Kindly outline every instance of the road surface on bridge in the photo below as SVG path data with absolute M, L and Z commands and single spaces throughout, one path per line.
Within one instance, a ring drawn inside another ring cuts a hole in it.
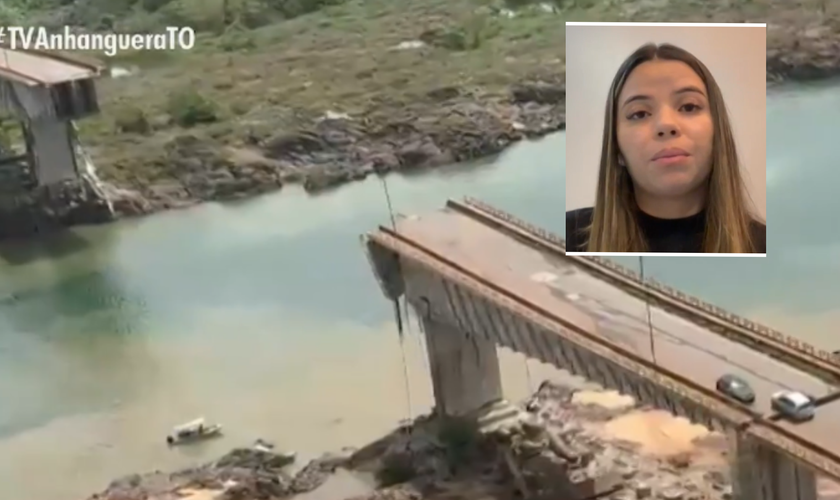
M 0 47 L 0 77 L 9 80 L 18 81 L 27 85 L 52 85 L 69 81 L 85 79 L 98 76 L 105 67 L 68 56 L 37 51 L 13 50 L 7 47 Z
M 397 223 L 397 233 L 436 254 L 443 255 L 463 268 L 546 310 L 551 311 L 579 329 L 593 333 L 642 358 L 653 361 L 645 305 L 640 299 L 588 274 L 564 256 L 540 250 L 451 208 L 421 216 L 403 217 Z M 656 364 L 712 390 L 718 377 L 726 372 L 741 375 L 754 386 L 757 397 L 755 409 L 764 414 L 770 414 L 770 395 L 777 390 L 792 388 L 820 397 L 835 391 L 823 381 L 760 352 L 754 350 L 674 314 L 651 307 Z M 840 417 L 840 402 L 820 407 L 813 421 L 800 424 L 777 422 L 778 426 L 831 455 L 840 450 L 840 434 L 836 430 Z

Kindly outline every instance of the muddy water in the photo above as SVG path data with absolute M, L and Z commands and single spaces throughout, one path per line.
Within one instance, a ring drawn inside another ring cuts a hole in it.
M 82 498 L 121 474 L 194 464 L 261 437 L 306 456 L 348 445 L 360 445 L 430 406 L 428 368 L 414 328 L 405 344 L 411 398 L 407 398 L 400 346 L 390 310 L 371 277 L 357 235 L 388 219 L 381 188 L 376 181 L 359 184 L 313 200 L 293 190 L 235 205 L 215 205 L 80 231 L 59 240 L 38 244 L 0 246 L 0 495 L 1 499 L 70 500 Z M 840 104 L 837 94 L 818 89 L 775 97 L 769 112 L 768 258 L 764 259 L 716 259 L 712 262 L 661 261 L 646 263 L 647 272 L 742 313 L 755 314 L 821 345 L 831 345 L 834 332 L 823 327 L 836 321 L 836 297 L 840 296 L 834 254 L 840 235 L 823 230 L 837 208 L 836 197 L 825 189 L 838 184 L 830 132 L 840 126 L 828 100 Z M 449 169 L 427 176 L 389 181 L 396 210 L 410 214 L 439 207 L 446 198 L 472 194 L 562 234 L 564 138 L 562 134 L 535 144 L 525 144 L 483 168 Z M 169 450 L 163 440 L 170 426 L 201 415 L 225 425 L 226 438 L 188 448 Z M 505 388 L 511 399 L 522 397 L 552 370 L 504 353 Z
M 372 181 L 314 200 L 292 191 L 234 206 L 211 206 L 83 231 L 45 246 L 6 246 L 0 249 L 0 490 L 0 499 L 59 500 L 84 497 L 121 474 L 182 466 L 210 459 L 237 444 L 249 444 L 259 437 L 300 453 L 301 458 L 349 445 L 361 445 L 390 430 L 399 421 L 429 409 L 430 399 L 427 365 L 416 328 L 410 329 L 404 347 L 408 366 L 410 399 L 406 396 L 402 351 L 390 309 L 373 280 L 357 236 L 388 218 L 382 187 Z M 521 195 L 510 187 L 536 185 L 545 180 L 561 186 L 562 171 L 550 168 L 563 146 L 562 136 L 526 148 L 541 161 L 519 171 L 502 163 L 418 179 L 394 179 L 390 190 L 399 209 L 427 210 L 436 208 L 449 196 L 460 196 L 469 191 L 514 206 Z M 168 450 L 163 440 L 172 425 L 203 415 L 226 426 L 225 438 L 188 448 Z M 514 399 L 530 391 L 523 358 L 506 357 L 506 388 Z M 555 219 L 540 207 L 551 206 L 552 190 L 527 202 L 525 215 L 545 225 Z M 539 384 L 535 366 L 531 386 Z

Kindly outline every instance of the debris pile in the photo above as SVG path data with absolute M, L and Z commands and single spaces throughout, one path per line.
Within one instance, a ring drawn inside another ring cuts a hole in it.
M 283 500 L 320 488 L 338 468 L 376 478 L 375 491 L 345 500 L 407 500 L 456 498 L 512 500 L 516 498 L 581 500 L 595 496 L 612 500 L 722 500 L 731 497 L 724 438 L 704 431 L 656 410 L 640 408 L 616 395 L 621 404 L 605 404 L 611 393 L 584 392 L 546 382 L 521 409 L 499 402 L 482 411 L 493 418 L 454 419 L 424 416 L 361 449 L 317 458 L 292 475 L 288 471 L 295 455 L 276 453 L 266 445 L 235 449 L 212 463 L 171 474 L 157 472 L 120 479 L 89 500 L 171 500 L 196 491 L 213 492 L 212 500 Z

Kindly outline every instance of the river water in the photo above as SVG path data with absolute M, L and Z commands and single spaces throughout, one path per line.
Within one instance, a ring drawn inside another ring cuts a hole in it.
M 189 465 L 262 437 L 306 455 L 370 441 L 403 419 L 428 409 L 432 397 L 422 343 L 413 328 L 401 348 L 390 307 L 379 292 L 362 251 L 358 235 L 389 219 L 381 183 L 373 179 L 313 199 L 294 189 L 233 205 L 209 205 L 106 226 L 82 229 L 51 242 L 0 245 L 0 499 L 71 500 L 82 498 L 122 474 Z M 834 331 L 840 293 L 840 231 L 831 231 L 840 203 L 834 192 L 840 181 L 833 147 L 840 124 L 840 94 L 835 87 L 781 92 L 770 98 L 768 113 L 768 257 L 761 259 L 648 259 L 647 274 L 826 347 L 840 348 Z M 558 134 L 541 141 L 521 145 L 479 167 L 453 167 L 418 177 L 390 177 L 388 182 L 395 211 L 413 214 L 441 207 L 447 197 L 475 196 L 562 234 L 564 230 L 564 135 Z M 163 439 L 172 425 L 203 415 L 226 426 L 226 438 L 189 448 L 168 450 Z M 512 399 L 522 397 L 553 371 L 504 353 L 505 390 Z M 404 351 L 409 378 L 407 397 L 402 356 Z

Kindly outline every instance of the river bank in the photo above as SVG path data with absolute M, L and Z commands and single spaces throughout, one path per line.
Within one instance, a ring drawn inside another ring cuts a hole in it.
M 767 83 L 815 81 L 840 75 L 840 14 L 826 7 L 738 2 L 727 5 L 656 5 L 640 0 L 613 2 L 606 5 L 548 7 L 540 2 L 519 2 L 520 8 L 477 7 L 466 0 L 405 5 L 392 2 L 340 2 L 303 16 L 251 30 L 235 30 L 202 39 L 195 51 L 162 55 L 124 54 L 109 63 L 121 67 L 122 77 L 101 81 L 102 116 L 80 122 L 82 140 L 90 152 L 117 217 L 132 217 L 206 202 L 245 199 L 297 183 L 313 194 L 377 174 L 392 172 L 411 173 L 495 155 L 520 140 L 562 130 L 565 125 L 565 68 L 563 56 L 566 20 L 741 22 L 758 20 L 768 23 Z M 73 199 L 69 210 L 43 210 L 40 203 L 18 203 L 3 228 L 6 236 L 31 233 L 34 228 L 101 222 L 102 202 L 83 196 Z M 57 222 L 32 224 L 41 219 Z
M 380 102 L 357 113 L 347 113 L 324 109 L 320 115 L 308 109 L 309 118 L 295 124 L 295 130 L 263 135 L 249 129 L 243 136 L 221 140 L 196 133 L 177 136 L 164 144 L 165 157 L 157 168 L 170 176 L 166 181 L 125 185 L 113 181 L 108 190 L 119 216 L 134 216 L 211 201 L 238 200 L 277 190 L 288 184 L 301 184 L 308 193 L 315 194 L 375 175 L 384 175 L 393 172 L 411 174 L 434 168 L 486 158 L 498 154 L 521 140 L 538 138 L 565 129 L 565 74 L 562 60 L 557 58 L 527 69 L 533 74 L 519 81 L 507 82 L 504 89 L 457 85 L 428 87 L 423 95 L 414 95 L 411 101 Z M 830 79 L 840 75 L 840 25 L 771 25 L 767 55 L 767 80 L 769 86 Z M 415 40 L 404 41 L 400 50 L 418 52 L 419 56 L 433 49 L 430 32 L 424 32 Z

